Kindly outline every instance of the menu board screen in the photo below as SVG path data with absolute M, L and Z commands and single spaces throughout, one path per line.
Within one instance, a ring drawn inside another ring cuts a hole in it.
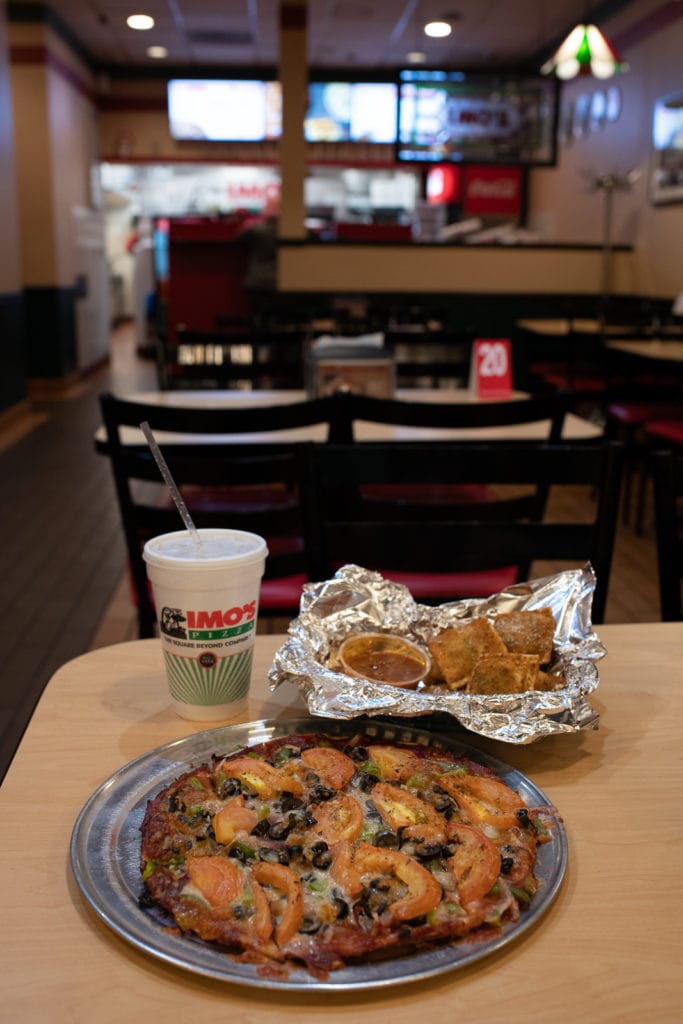
M 478 75 L 453 71 L 403 70 L 400 74 L 399 99 L 399 121 L 397 155 L 399 160 L 418 162 L 461 162 L 523 164 L 551 164 L 555 162 L 555 139 L 557 112 L 557 84 L 548 78 Z
M 280 137 L 282 120 L 280 83 L 274 81 L 226 79 L 170 79 L 167 91 L 169 123 L 172 137 L 177 140 L 234 141 L 263 141 Z
M 390 82 L 311 82 L 309 86 L 309 106 L 304 124 L 305 139 L 311 142 L 338 142 L 343 141 L 381 143 L 395 143 L 397 135 L 397 84 Z

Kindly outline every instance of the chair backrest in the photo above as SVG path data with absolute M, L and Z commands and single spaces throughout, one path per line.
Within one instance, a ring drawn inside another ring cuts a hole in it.
M 653 471 L 660 607 L 662 621 L 683 621 L 683 603 L 681 593 L 681 584 L 683 580 L 683 522 L 679 507 L 679 499 L 683 498 L 683 455 L 672 450 L 653 452 L 652 461 Z
M 477 437 L 477 431 L 499 428 L 504 435 L 509 427 L 544 424 L 546 430 L 533 440 L 546 440 L 556 442 L 561 440 L 567 407 L 567 396 L 560 394 L 538 398 L 522 398 L 511 400 L 468 402 L 425 402 L 376 398 L 362 395 L 351 394 L 338 396 L 338 418 L 347 433 L 357 440 L 362 431 L 359 425 L 364 422 L 411 428 L 425 428 L 441 430 L 455 429 L 463 432 L 463 437 L 456 440 L 470 441 Z M 482 488 L 470 488 L 467 513 L 483 518 L 507 516 L 518 518 L 525 515 L 536 518 L 543 516 L 548 494 L 548 486 L 542 481 L 538 481 L 531 491 L 509 503 L 505 509 L 499 505 L 489 507 L 487 499 L 482 496 Z M 518 576 L 522 578 L 529 572 L 529 563 L 518 563 Z M 333 439 L 341 441 L 348 440 L 338 431 Z M 479 434 L 479 442 L 495 440 Z M 437 492 L 443 494 L 444 489 L 442 485 Z M 460 493 L 466 489 L 459 485 Z M 468 437 L 468 433 L 474 434 L 474 438 Z
M 366 442 L 361 444 L 317 446 L 312 450 L 314 510 L 307 523 L 312 568 L 317 579 L 327 578 L 341 565 L 350 561 L 387 574 L 408 572 L 448 574 L 474 572 L 538 560 L 592 563 L 598 579 L 593 602 L 594 622 L 603 621 L 613 549 L 623 451 L 619 444 L 463 443 Z M 519 485 L 559 485 L 588 485 L 598 497 L 586 507 L 593 514 L 583 522 L 549 522 L 535 517 L 511 515 L 506 495 Z M 474 504 L 425 506 L 405 501 L 395 504 L 392 513 L 386 500 L 375 502 L 365 494 L 368 485 L 449 483 L 493 485 L 502 492 L 500 502 L 487 502 L 485 517 Z M 435 601 L 453 599 L 453 595 L 434 594 Z
M 155 617 L 140 549 L 148 537 L 182 528 L 182 523 L 142 434 L 121 433 L 148 421 L 197 526 L 245 529 L 265 536 L 269 545 L 265 579 L 276 580 L 309 575 L 303 535 L 301 488 L 307 477 L 307 451 L 311 441 L 277 440 L 269 433 L 319 423 L 329 426 L 333 405 L 325 400 L 281 406 L 241 409 L 174 407 L 124 400 L 107 393 L 99 398 L 106 432 L 106 451 L 111 461 L 137 606 L 140 636 L 153 636 Z M 282 607 L 271 607 L 271 614 L 296 614 L 299 594 L 295 591 L 290 600 L 283 597 Z M 221 442 L 221 435 L 257 434 L 263 435 L 263 443 L 253 438 Z M 165 444 L 164 432 L 184 435 Z
M 548 420 L 547 441 L 557 441 L 561 439 L 567 404 L 563 396 L 495 401 L 469 402 L 426 402 L 377 398 L 356 394 L 339 395 L 341 416 L 351 421 L 354 426 L 360 421 L 403 426 L 445 429 L 472 429 L 536 423 Z

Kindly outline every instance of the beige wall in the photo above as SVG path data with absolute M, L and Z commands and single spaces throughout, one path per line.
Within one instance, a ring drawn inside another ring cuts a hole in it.
M 652 162 L 650 138 L 653 105 L 656 99 L 674 91 L 683 91 L 683 7 L 681 3 L 681 15 L 677 20 L 624 51 L 631 70 L 611 80 L 622 92 L 622 111 L 618 120 L 599 131 L 560 145 L 558 167 L 551 169 L 535 169 L 530 176 L 530 222 L 547 236 L 557 241 L 602 242 L 604 220 L 604 193 L 590 189 L 590 183 L 597 175 L 609 173 L 624 175 L 637 168 L 639 176 L 631 192 L 615 192 L 613 200 L 613 241 L 634 245 L 636 254 L 635 271 L 635 290 L 644 295 L 671 297 L 683 290 L 683 203 L 655 206 L 648 197 Z M 592 96 L 603 85 L 593 80 L 577 79 L 563 86 L 562 101 L 563 112 L 582 92 Z M 620 26 L 616 22 L 614 29 L 617 41 Z
M 12 46 L 29 48 L 36 53 L 35 60 L 13 61 L 11 76 L 14 99 L 14 119 L 23 284 L 29 288 L 74 284 L 73 208 L 91 206 L 90 174 L 98 159 L 95 107 L 91 92 L 91 77 L 88 71 L 54 33 L 43 25 L 9 25 Z
M 0 235 L 0 294 L 15 294 L 21 290 L 21 275 L 19 229 L 17 210 L 12 98 L 7 50 L 8 44 L 4 16 L 0 15 L 0 221 L 2 228 Z
M 55 215 L 55 253 L 58 283 L 72 283 L 76 274 L 73 210 L 86 209 L 93 207 L 92 179 L 98 162 L 98 144 L 95 106 L 92 97 L 87 95 L 60 71 L 49 68 L 47 85 L 48 105 L 48 118 L 52 157 L 52 187 Z M 74 70 L 85 86 L 89 85 L 90 79 L 86 70 L 76 64 Z M 66 53 L 56 49 L 59 39 L 50 43 L 66 61 Z

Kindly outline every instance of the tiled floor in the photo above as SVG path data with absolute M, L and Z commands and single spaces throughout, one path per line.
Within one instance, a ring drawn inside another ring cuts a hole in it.
M 34 402 L 30 416 L 0 433 L 0 534 L 4 540 L 0 557 L 0 633 L 3 664 L 0 676 L 0 780 L 4 774 L 40 694 L 53 672 L 63 663 L 93 647 L 135 638 L 135 620 L 126 585 L 124 546 L 108 461 L 95 453 L 92 438 L 99 421 L 98 393 L 107 388 L 119 391 L 150 389 L 157 385 L 154 363 L 137 358 L 131 328 L 123 328 L 113 334 L 111 365 L 89 378 L 66 399 Z M 619 526 L 606 622 L 656 621 L 659 617 L 651 514 L 645 537 L 635 537 L 632 530 Z M 284 631 L 287 622 L 259 622 L 261 631 Z M 576 493 L 575 502 L 591 501 L 589 495 Z
M 0 443 L 0 534 L 4 540 L 0 557 L 0 635 L 3 660 L 0 687 L 0 779 L 3 774 L 46 682 L 59 665 L 87 650 L 125 569 L 124 546 L 108 461 L 95 453 L 92 438 L 99 421 L 98 393 L 108 387 L 124 388 L 133 384 L 155 386 L 154 364 L 136 359 L 132 333 L 122 330 L 113 346 L 111 366 L 89 377 L 71 398 L 35 402 L 28 420 L 13 422 L 5 448 Z

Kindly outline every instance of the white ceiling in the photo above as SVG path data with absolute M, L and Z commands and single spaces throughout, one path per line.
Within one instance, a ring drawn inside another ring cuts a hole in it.
M 405 65 L 408 51 L 424 51 L 427 65 L 472 68 L 519 67 L 555 43 L 577 22 L 593 10 L 600 25 L 599 14 L 616 11 L 621 21 L 631 12 L 663 6 L 665 0 L 616 0 L 586 3 L 575 0 L 308 0 L 308 64 L 312 67 L 396 67 Z M 158 69 L 164 65 L 187 68 L 278 65 L 278 0 L 54 0 L 47 4 L 81 46 L 91 65 L 98 67 L 152 67 Z M 429 40 L 421 31 L 425 21 L 436 18 L 452 21 L 453 33 L 445 40 Z M 155 17 L 155 28 L 138 33 L 126 27 L 127 14 L 145 12 Z M 150 44 L 165 46 L 170 54 L 164 63 L 147 57 L 146 50 Z M 9 6 L 15 11 L 23 5 L 15 2 Z

